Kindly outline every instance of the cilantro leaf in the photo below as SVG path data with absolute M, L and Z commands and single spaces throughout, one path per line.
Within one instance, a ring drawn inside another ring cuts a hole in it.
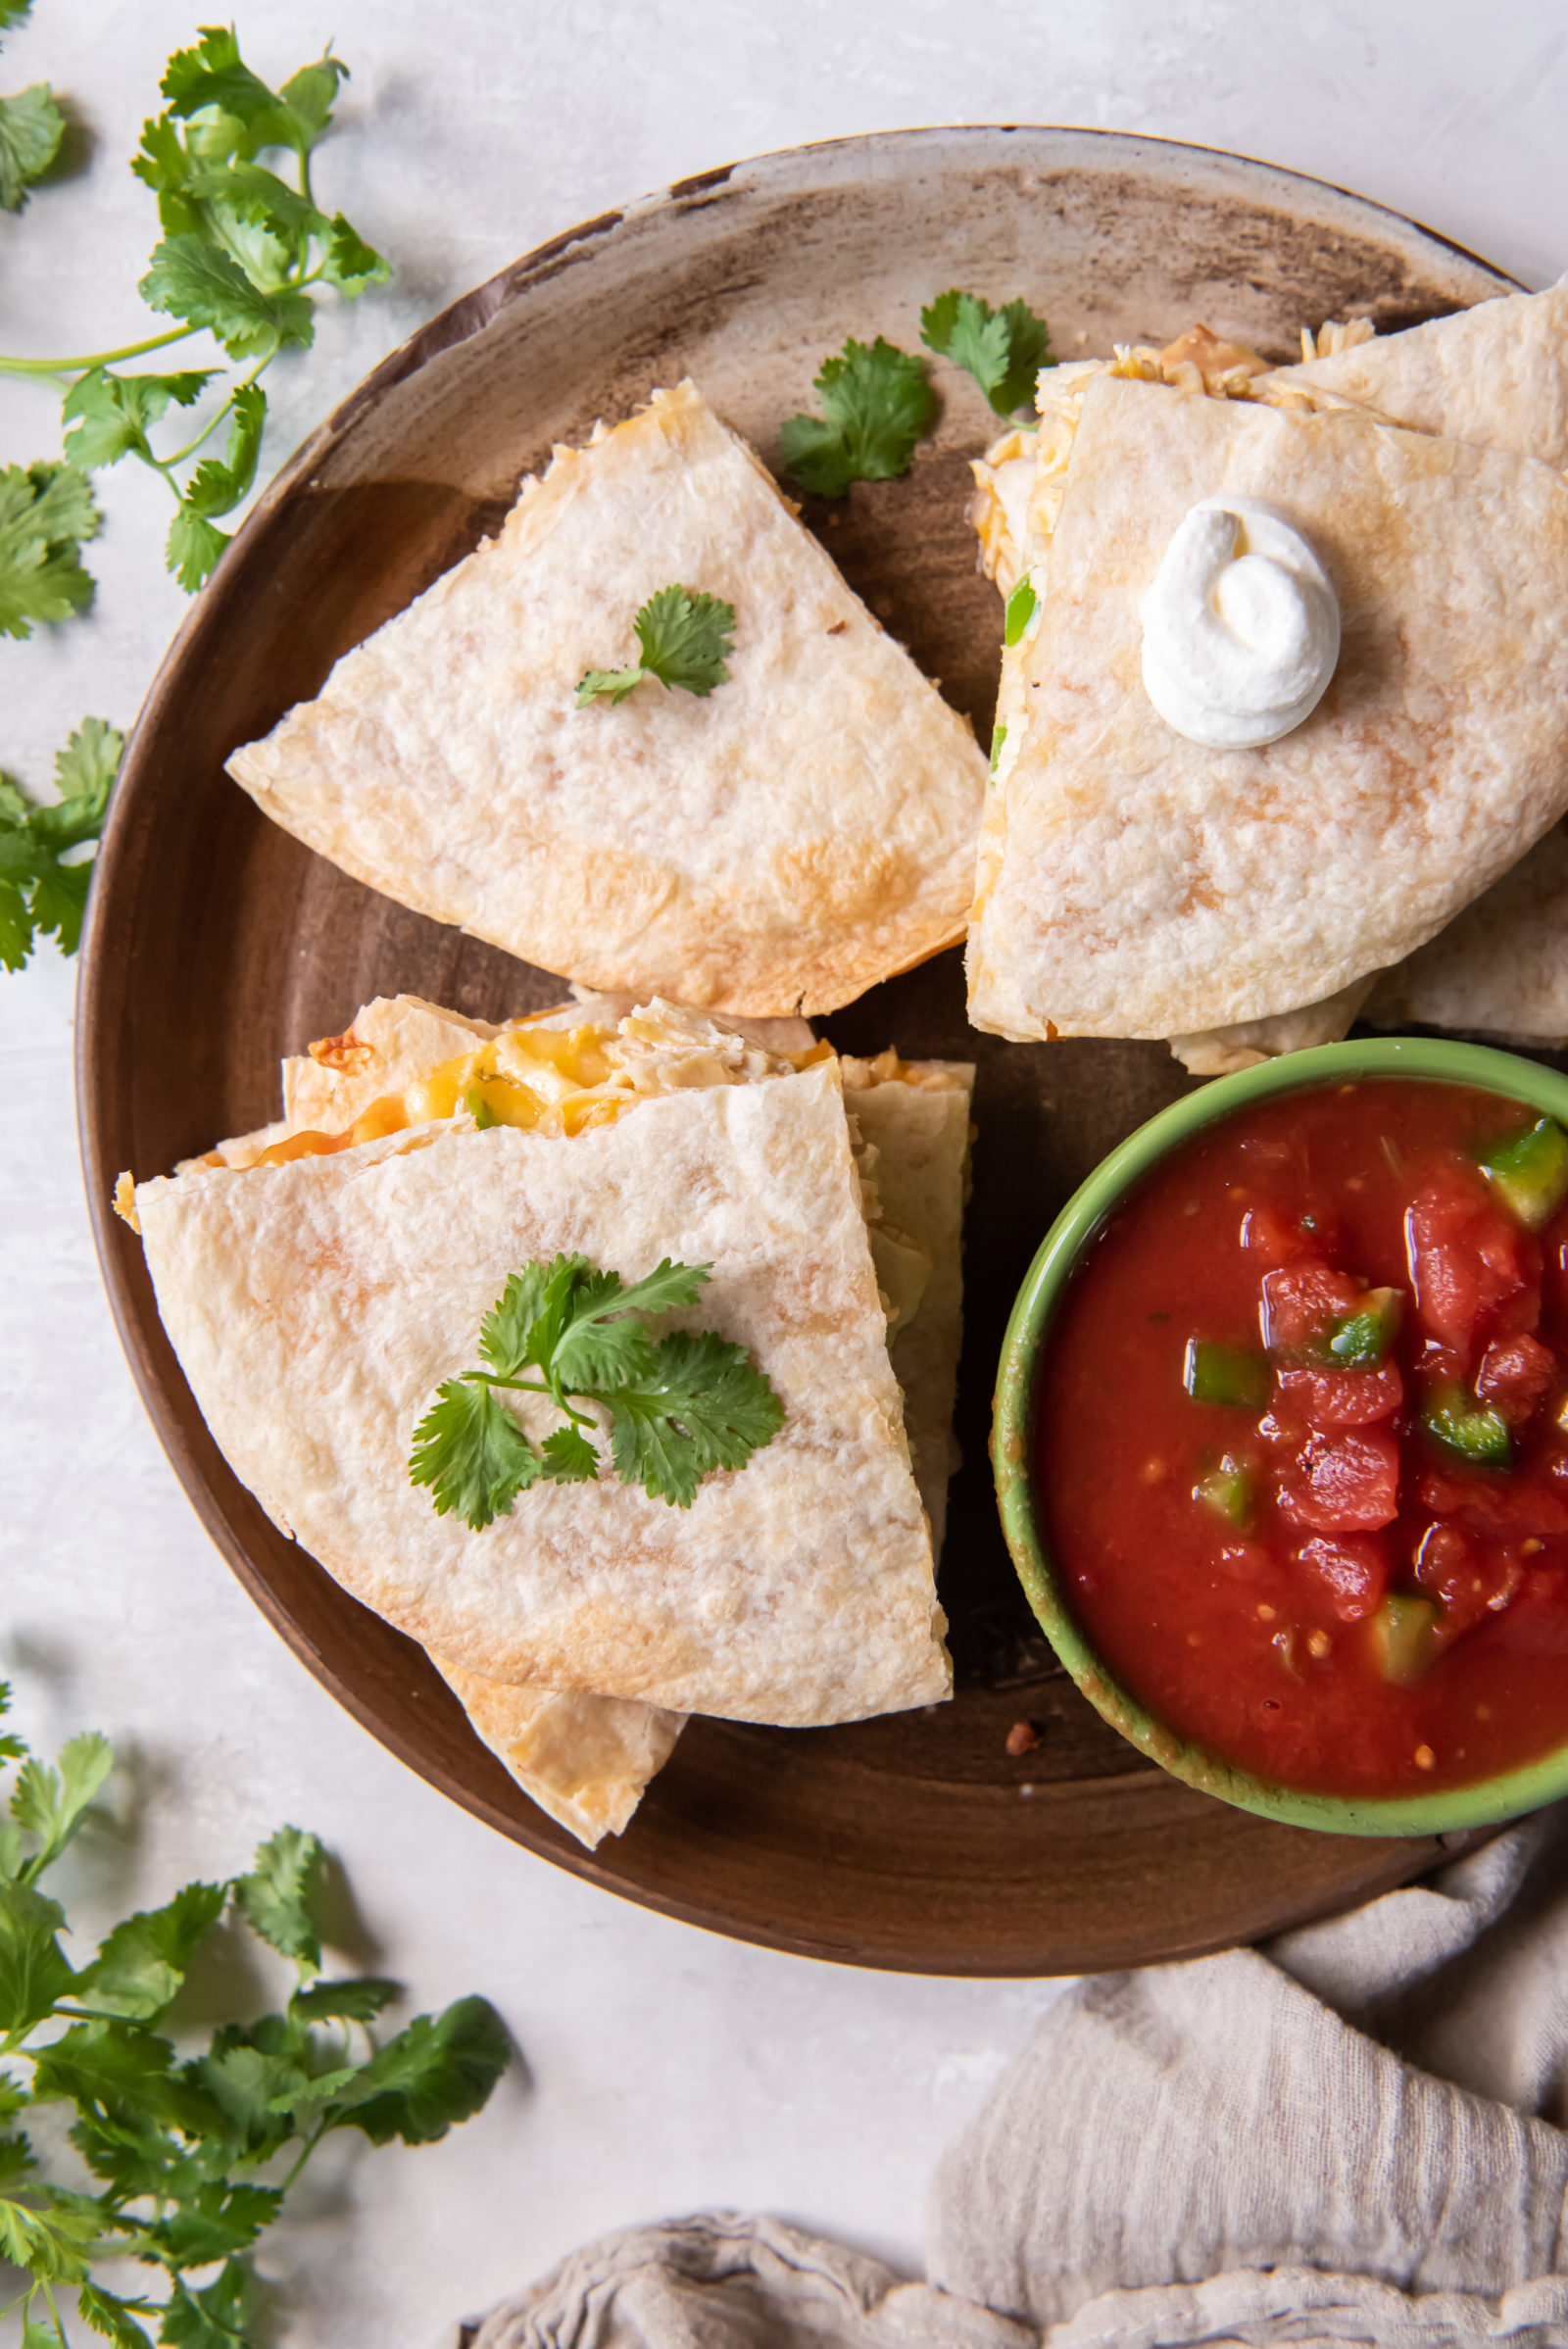
M 76 951 L 91 863 L 63 864 L 60 857 L 99 836 L 122 748 L 122 735 L 100 719 L 86 719 L 56 759 L 56 776 L 63 796 L 53 804 L 31 804 L 9 778 L 0 774 L 0 966 L 15 969 L 24 964 L 37 934 L 57 933 L 63 953 Z
M 456 1378 L 443 1383 L 437 1391 L 438 1399 L 416 1428 L 409 1474 L 413 1485 L 430 1487 L 433 1505 L 439 1514 L 457 1513 L 476 1532 L 509 1510 L 518 1494 L 541 1476 L 540 1458 L 520 1427 L 486 1386 Z
M 1036 377 L 1041 367 L 1053 363 L 1047 324 L 1019 298 L 995 311 L 983 298 L 952 288 L 921 311 L 922 341 L 933 351 L 952 360 L 973 376 L 997 413 L 1004 417 L 1033 400 Z
M 250 2296 L 249 2276 L 239 2261 L 230 2257 L 214 2282 L 194 2291 L 177 2275 L 173 2279 L 173 2292 L 164 2317 L 159 2338 L 172 2349 L 238 2349 L 249 2339 L 245 2327 Z
M 324 2100 L 327 2127 L 354 2127 L 378 2145 L 396 2136 L 411 2144 L 431 2142 L 481 2108 L 512 2057 L 512 2043 L 502 2020 L 486 1999 L 472 1996 L 455 2002 L 436 2017 L 419 2016 Z
M 113 465 L 128 452 L 151 458 L 148 431 L 172 404 L 187 408 L 197 400 L 212 377 L 212 370 L 192 370 L 170 374 L 119 375 L 100 366 L 80 375 L 67 395 L 61 412 L 69 426 L 64 446 L 69 460 L 85 472 Z
M 320 1951 L 308 1907 L 323 1855 L 318 1836 L 286 1826 L 258 1847 L 251 1871 L 235 1881 L 234 1893 L 250 1925 L 264 1940 L 311 1974 L 320 1971 Z
M 478 1345 L 480 1353 L 500 1377 L 515 1377 L 529 1361 L 541 1359 L 534 1347 L 536 1331 L 542 1322 L 547 1325 L 537 1340 L 547 1357 L 564 1324 L 567 1298 L 578 1275 L 589 1267 L 586 1256 L 557 1254 L 548 1267 L 534 1260 L 510 1277 L 500 1299 L 482 1321 Z
M 638 1389 L 617 1389 L 608 1397 L 615 1467 L 624 1482 L 640 1482 L 651 1495 L 681 1507 L 690 1507 L 700 1479 L 716 1468 L 743 1468 L 753 1451 L 768 1444 L 783 1424 L 784 1410 L 765 1376 L 752 1363 L 744 1348 L 709 1332 L 670 1334 L 658 1346 L 654 1378 Z
M 100 518 L 86 477 L 74 465 L 39 463 L 25 468 L 12 465 L 0 469 L 0 634 L 26 639 L 35 623 L 53 623 L 83 608 L 91 599 L 94 584 L 79 561 L 79 546 L 96 533 Z
M 278 2215 L 283 2198 L 280 2190 L 219 2180 L 199 2186 L 175 2211 L 145 2230 L 141 2252 L 153 2247 L 172 2265 L 202 2267 L 248 2248 Z
M 725 658 L 731 650 L 736 615 L 732 605 L 711 595 L 673 584 L 654 593 L 643 605 L 634 618 L 634 630 L 642 650 L 642 669 L 660 679 L 667 689 L 678 687 L 704 699 L 729 675 Z
M 807 490 L 828 498 L 843 495 L 852 481 L 895 478 L 907 471 L 915 444 L 929 429 L 936 402 L 921 361 L 878 337 L 870 347 L 850 338 L 841 354 L 825 359 L 814 381 L 824 412 L 820 418 L 799 414 L 784 420 L 780 435 L 784 466 Z
M 113 1763 L 108 1739 L 95 1733 L 71 1739 L 61 1752 L 57 1771 L 30 1757 L 23 1764 L 14 1787 L 9 1809 L 23 1832 L 37 1835 L 43 1847 L 28 1867 L 34 1874 L 60 1853 L 74 1837 L 95 1793 L 99 1790 Z
M 314 1982 L 296 1991 L 288 2004 L 291 2019 L 309 2022 L 350 2020 L 368 2024 L 399 1995 L 397 1983 L 371 1977 Z
M 20 2033 L 44 2018 L 73 1984 L 75 1978 L 55 1937 L 66 1922 L 61 1907 L 24 1884 L 12 1883 L 0 1887 L 0 2031 Z
M 138 287 L 148 306 L 214 333 L 233 359 L 270 355 L 282 347 L 308 345 L 314 337 L 314 318 L 310 296 L 288 285 L 271 291 L 256 284 L 229 254 L 205 242 L 199 234 L 186 232 L 167 236 L 155 249 L 148 271 Z
M 336 213 L 327 224 L 327 246 L 320 267 L 322 278 L 351 300 L 371 284 L 385 282 L 391 274 L 387 261 L 364 240 L 341 214 Z
M 157 2314 L 154 2304 L 144 2300 L 130 2301 L 88 2282 L 78 2287 L 77 2306 L 83 2320 L 94 2331 L 111 2342 L 113 2349 L 152 2349 L 151 2337 L 135 2321 L 135 2314 Z
M 658 591 L 640 607 L 633 623 L 641 651 L 641 662 L 618 670 L 589 669 L 576 688 L 577 707 L 582 708 L 601 694 L 608 696 L 613 708 L 647 676 L 657 677 L 668 690 L 677 687 L 704 699 L 730 675 L 725 660 L 733 648 L 734 606 L 706 592 L 674 584 Z
M 69 2098 L 89 2109 L 111 2114 L 127 2103 L 154 2104 L 172 2066 L 173 2050 L 170 2043 L 133 2024 L 114 2021 L 74 2025 L 37 2056 L 32 2092 L 38 2100 Z
M 227 1899 L 226 1885 L 196 1883 L 186 1885 L 160 1910 L 138 1913 L 117 1925 L 101 1945 L 97 1956 L 79 1980 L 94 2008 L 148 2021 L 163 2013 L 181 1987 L 192 1955 L 221 1915 Z
M 229 536 L 181 499 L 166 539 L 166 565 L 186 593 L 193 593 L 210 576 L 230 541 Z
M 229 512 L 248 492 L 254 479 L 267 408 L 266 395 L 256 383 L 238 385 L 230 401 L 232 417 L 224 460 L 205 459 L 195 469 L 184 491 L 184 501 L 195 513 L 208 516 Z
M 85 2278 L 87 2259 L 100 2234 L 99 2223 L 88 2211 L 73 2206 L 74 2198 L 50 2191 L 47 2206 L 39 2211 L 0 2197 L 0 2255 L 16 2266 L 29 2269 L 38 2278 L 74 2283 Z M 59 2345 L 59 2335 L 52 2329 L 37 2336 L 42 2342 Z M 31 2349 L 25 2333 L 23 2349 Z
M 664 1258 L 651 1275 L 627 1289 L 615 1271 L 588 1271 L 580 1277 L 572 1302 L 571 1321 L 555 1346 L 554 1372 L 568 1392 L 591 1393 L 623 1385 L 648 1375 L 653 1370 L 653 1347 L 633 1320 L 606 1316 L 677 1310 L 694 1303 L 711 1269 L 709 1265 L 690 1267 Z
M 601 1464 L 598 1452 L 575 1426 L 568 1425 L 552 1432 L 541 1447 L 545 1473 L 555 1482 L 564 1484 L 596 1481 Z
M 64 131 L 64 121 L 48 83 L 38 83 L 0 100 L 0 209 L 16 214 L 25 205 L 27 188 L 41 176 L 55 157 Z

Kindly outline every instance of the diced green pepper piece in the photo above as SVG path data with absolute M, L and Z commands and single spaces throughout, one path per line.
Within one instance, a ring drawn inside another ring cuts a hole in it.
M 1402 1292 L 1390 1287 L 1369 1290 L 1354 1312 L 1336 1324 L 1328 1339 L 1328 1356 L 1337 1367 L 1375 1367 L 1384 1360 L 1398 1330 L 1403 1300 Z
M 1440 1610 L 1432 1600 L 1412 1595 L 1387 1594 L 1371 1620 L 1370 1629 L 1377 1665 L 1387 1682 L 1406 1687 L 1423 1679 L 1436 1658 L 1436 1632 Z
M 1217 1467 L 1205 1474 L 1194 1488 L 1194 1496 L 1237 1529 L 1245 1528 L 1251 1516 L 1255 1480 L 1250 1465 L 1226 1453 Z
M 473 1118 L 476 1128 L 482 1131 L 494 1127 L 498 1121 L 480 1086 L 476 1084 L 469 1087 L 465 1096 L 465 1105 Z
M 1184 1389 L 1195 1400 L 1261 1410 L 1268 1402 L 1273 1374 L 1266 1354 L 1195 1338 L 1188 1340 L 1183 1370 Z
M 1038 600 L 1030 577 L 1026 574 L 1013 588 L 1007 599 L 1004 613 L 1004 645 L 1014 647 L 1024 635 L 1035 613 Z
M 1458 1385 L 1446 1384 L 1432 1391 L 1422 1403 L 1421 1421 L 1428 1434 L 1446 1450 L 1467 1463 L 1505 1468 L 1512 1464 L 1512 1447 L 1507 1425 L 1496 1409 L 1472 1400 Z
M 1478 1162 L 1484 1174 L 1527 1228 L 1534 1230 L 1544 1224 L 1568 1197 L 1568 1134 L 1553 1118 L 1544 1116 L 1522 1134 L 1478 1152 Z
M 995 775 L 1000 758 L 1007 737 L 1007 728 L 1005 724 L 999 724 L 995 727 L 990 758 L 990 774 Z

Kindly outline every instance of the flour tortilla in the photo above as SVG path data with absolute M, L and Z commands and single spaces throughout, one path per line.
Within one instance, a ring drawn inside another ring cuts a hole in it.
M 970 1014 L 976 1025 L 1017 1038 L 1081 1034 L 1180 1037 L 1315 1003 L 1410 952 L 1510 865 L 1568 806 L 1568 721 L 1559 687 L 1568 646 L 1568 482 L 1544 464 L 1381 425 L 1352 410 L 1298 414 L 1104 377 L 1086 392 L 1039 625 L 1027 641 L 1026 712 L 987 806 L 970 948 Z M 1141 688 L 1139 602 L 1179 521 L 1201 496 L 1256 495 L 1284 508 L 1326 563 L 1342 602 L 1345 652 L 1326 697 L 1303 726 L 1261 751 L 1212 752 L 1173 734 Z
M 967 1189 L 973 1070 L 967 1063 L 926 1063 L 953 1081 L 939 1090 L 900 1081 L 858 1089 L 850 1081 L 844 1098 L 862 1135 L 877 1150 L 875 1178 L 882 1216 L 913 1241 L 929 1267 L 914 1316 L 895 1324 L 890 1336 L 891 1360 L 905 1398 L 904 1416 L 916 1479 L 931 1526 L 934 1552 L 940 1558 L 945 1533 L 949 1483 L 959 1462 L 953 1422 L 961 1333 L 961 1223 Z
M 134 1200 L 163 1317 L 204 1415 L 237 1474 L 348 1590 L 444 1658 L 488 1679 L 639 1699 L 665 1708 L 808 1727 L 930 1702 L 950 1692 L 928 1526 L 913 1476 L 860 1206 L 836 1063 L 774 1080 L 663 1095 L 567 1143 L 502 1125 L 481 1133 L 457 1122 L 242 1174 L 220 1166 L 137 1186 Z M 666 1255 L 714 1266 L 710 1283 L 677 1326 L 713 1328 L 749 1348 L 786 1406 L 784 1430 L 742 1470 L 709 1478 L 683 1512 L 608 1477 L 581 1487 L 540 1487 L 483 1534 L 441 1516 L 406 1477 L 413 1433 L 441 1380 L 472 1362 L 479 1322 L 515 1265 L 577 1248 L 636 1280 Z
M 962 937 L 987 766 L 969 731 L 844 582 L 752 454 L 686 383 L 580 451 L 560 449 L 544 477 L 528 480 L 500 533 L 335 666 L 318 700 L 294 709 L 266 740 L 235 752 L 229 770 L 275 821 L 361 880 L 405 904 L 595 988 L 764 1016 L 831 1009 Z M 675 582 L 727 599 L 737 612 L 729 681 L 703 698 L 648 680 L 618 706 L 574 707 L 579 678 L 635 658 L 634 615 L 647 597 Z
M 1270 373 L 1255 388 L 1266 397 L 1294 388 L 1314 399 L 1330 396 L 1361 403 L 1391 421 L 1424 432 L 1544 462 L 1560 471 L 1568 468 L 1568 276 L 1542 293 L 1501 296 L 1466 311 Z
M 537 1804 L 590 1849 L 607 1835 L 624 1832 L 649 1782 L 669 1758 L 687 1716 L 636 1701 L 506 1685 L 467 1670 L 437 1652 L 431 1659 L 460 1699 L 476 1734 Z
M 1557 824 L 1506 874 L 1412 956 L 1379 979 L 1362 1014 L 1368 1024 L 1386 1030 L 1420 1025 L 1480 1031 L 1511 1043 L 1556 1050 L 1568 1047 L 1568 837 Z

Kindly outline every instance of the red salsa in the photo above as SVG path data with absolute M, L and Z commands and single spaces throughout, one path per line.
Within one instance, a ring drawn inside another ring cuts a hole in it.
M 1466 1785 L 1539 1758 L 1568 1738 L 1568 1134 L 1524 1104 L 1463 1087 L 1392 1078 L 1293 1095 L 1217 1123 L 1162 1162 L 1108 1222 L 1071 1284 L 1050 1337 L 1038 1401 L 1039 1479 L 1065 1594 L 1087 1637 L 1124 1687 L 1170 1728 L 1272 1783 L 1334 1795 L 1396 1795 Z

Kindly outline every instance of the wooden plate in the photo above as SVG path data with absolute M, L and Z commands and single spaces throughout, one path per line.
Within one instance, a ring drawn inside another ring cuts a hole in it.
M 1431 1864 L 1435 1842 L 1341 1839 L 1274 1826 L 1188 1790 L 1135 1754 L 1083 1704 L 1035 1633 L 999 1538 L 985 1450 L 994 1364 L 1012 1294 L 1060 1200 L 1111 1145 L 1188 1082 L 1161 1046 L 1094 1042 L 1016 1047 L 969 1031 L 956 954 L 877 990 L 825 1025 L 840 1046 L 977 1058 L 979 1136 L 967 1255 L 969 1303 L 957 1431 L 963 1446 L 941 1579 L 961 1678 L 952 1706 L 824 1732 L 694 1722 L 625 1835 L 589 1856 L 531 1806 L 482 1747 L 419 1649 L 363 1609 L 274 1529 L 218 1453 L 163 1336 L 137 1243 L 107 1209 L 119 1169 L 144 1176 L 276 1114 L 278 1057 L 341 1027 L 364 1000 L 404 989 L 493 1018 L 559 1000 L 559 982 L 370 894 L 271 827 L 222 771 L 225 756 L 317 690 L 332 662 L 495 527 L 522 471 L 688 371 L 767 459 L 820 361 L 850 334 L 917 347 L 919 306 L 952 284 L 1045 310 L 1059 357 L 1171 336 L 1194 319 L 1286 357 L 1301 322 L 1365 311 L 1388 329 L 1492 295 L 1507 281 L 1439 237 L 1333 188 L 1221 154 L 1101 133 L 1019 127 L 931 130 L 849 140 L 712 171 L 557 238 L 467 296 L 378 367 L 278 475 L 191 613 L 154 684 L 125 762 L 93 894 L 77 1028 L 82 1150 L 105 1279 L 135 1376 L 177 1474 L 220 1548 L 282 1637 L 363 1724 L 424 1777 L 506 1835 L 604 1887 L 706 1927 L 815 1957 L 949 1975 L 1085 1971 L 1200 1952 L 1346 1906 Z M 905 479 L 805 513 L 856 588 L 989 740 L 1000 630 L 996 592 L 975 574 L 964 464 L 993 428 L 981 396 L 944 367 L 942 423 Z M 1005 1734 L 1025 1719 L 1041 1742 L 1011 1759 Z

